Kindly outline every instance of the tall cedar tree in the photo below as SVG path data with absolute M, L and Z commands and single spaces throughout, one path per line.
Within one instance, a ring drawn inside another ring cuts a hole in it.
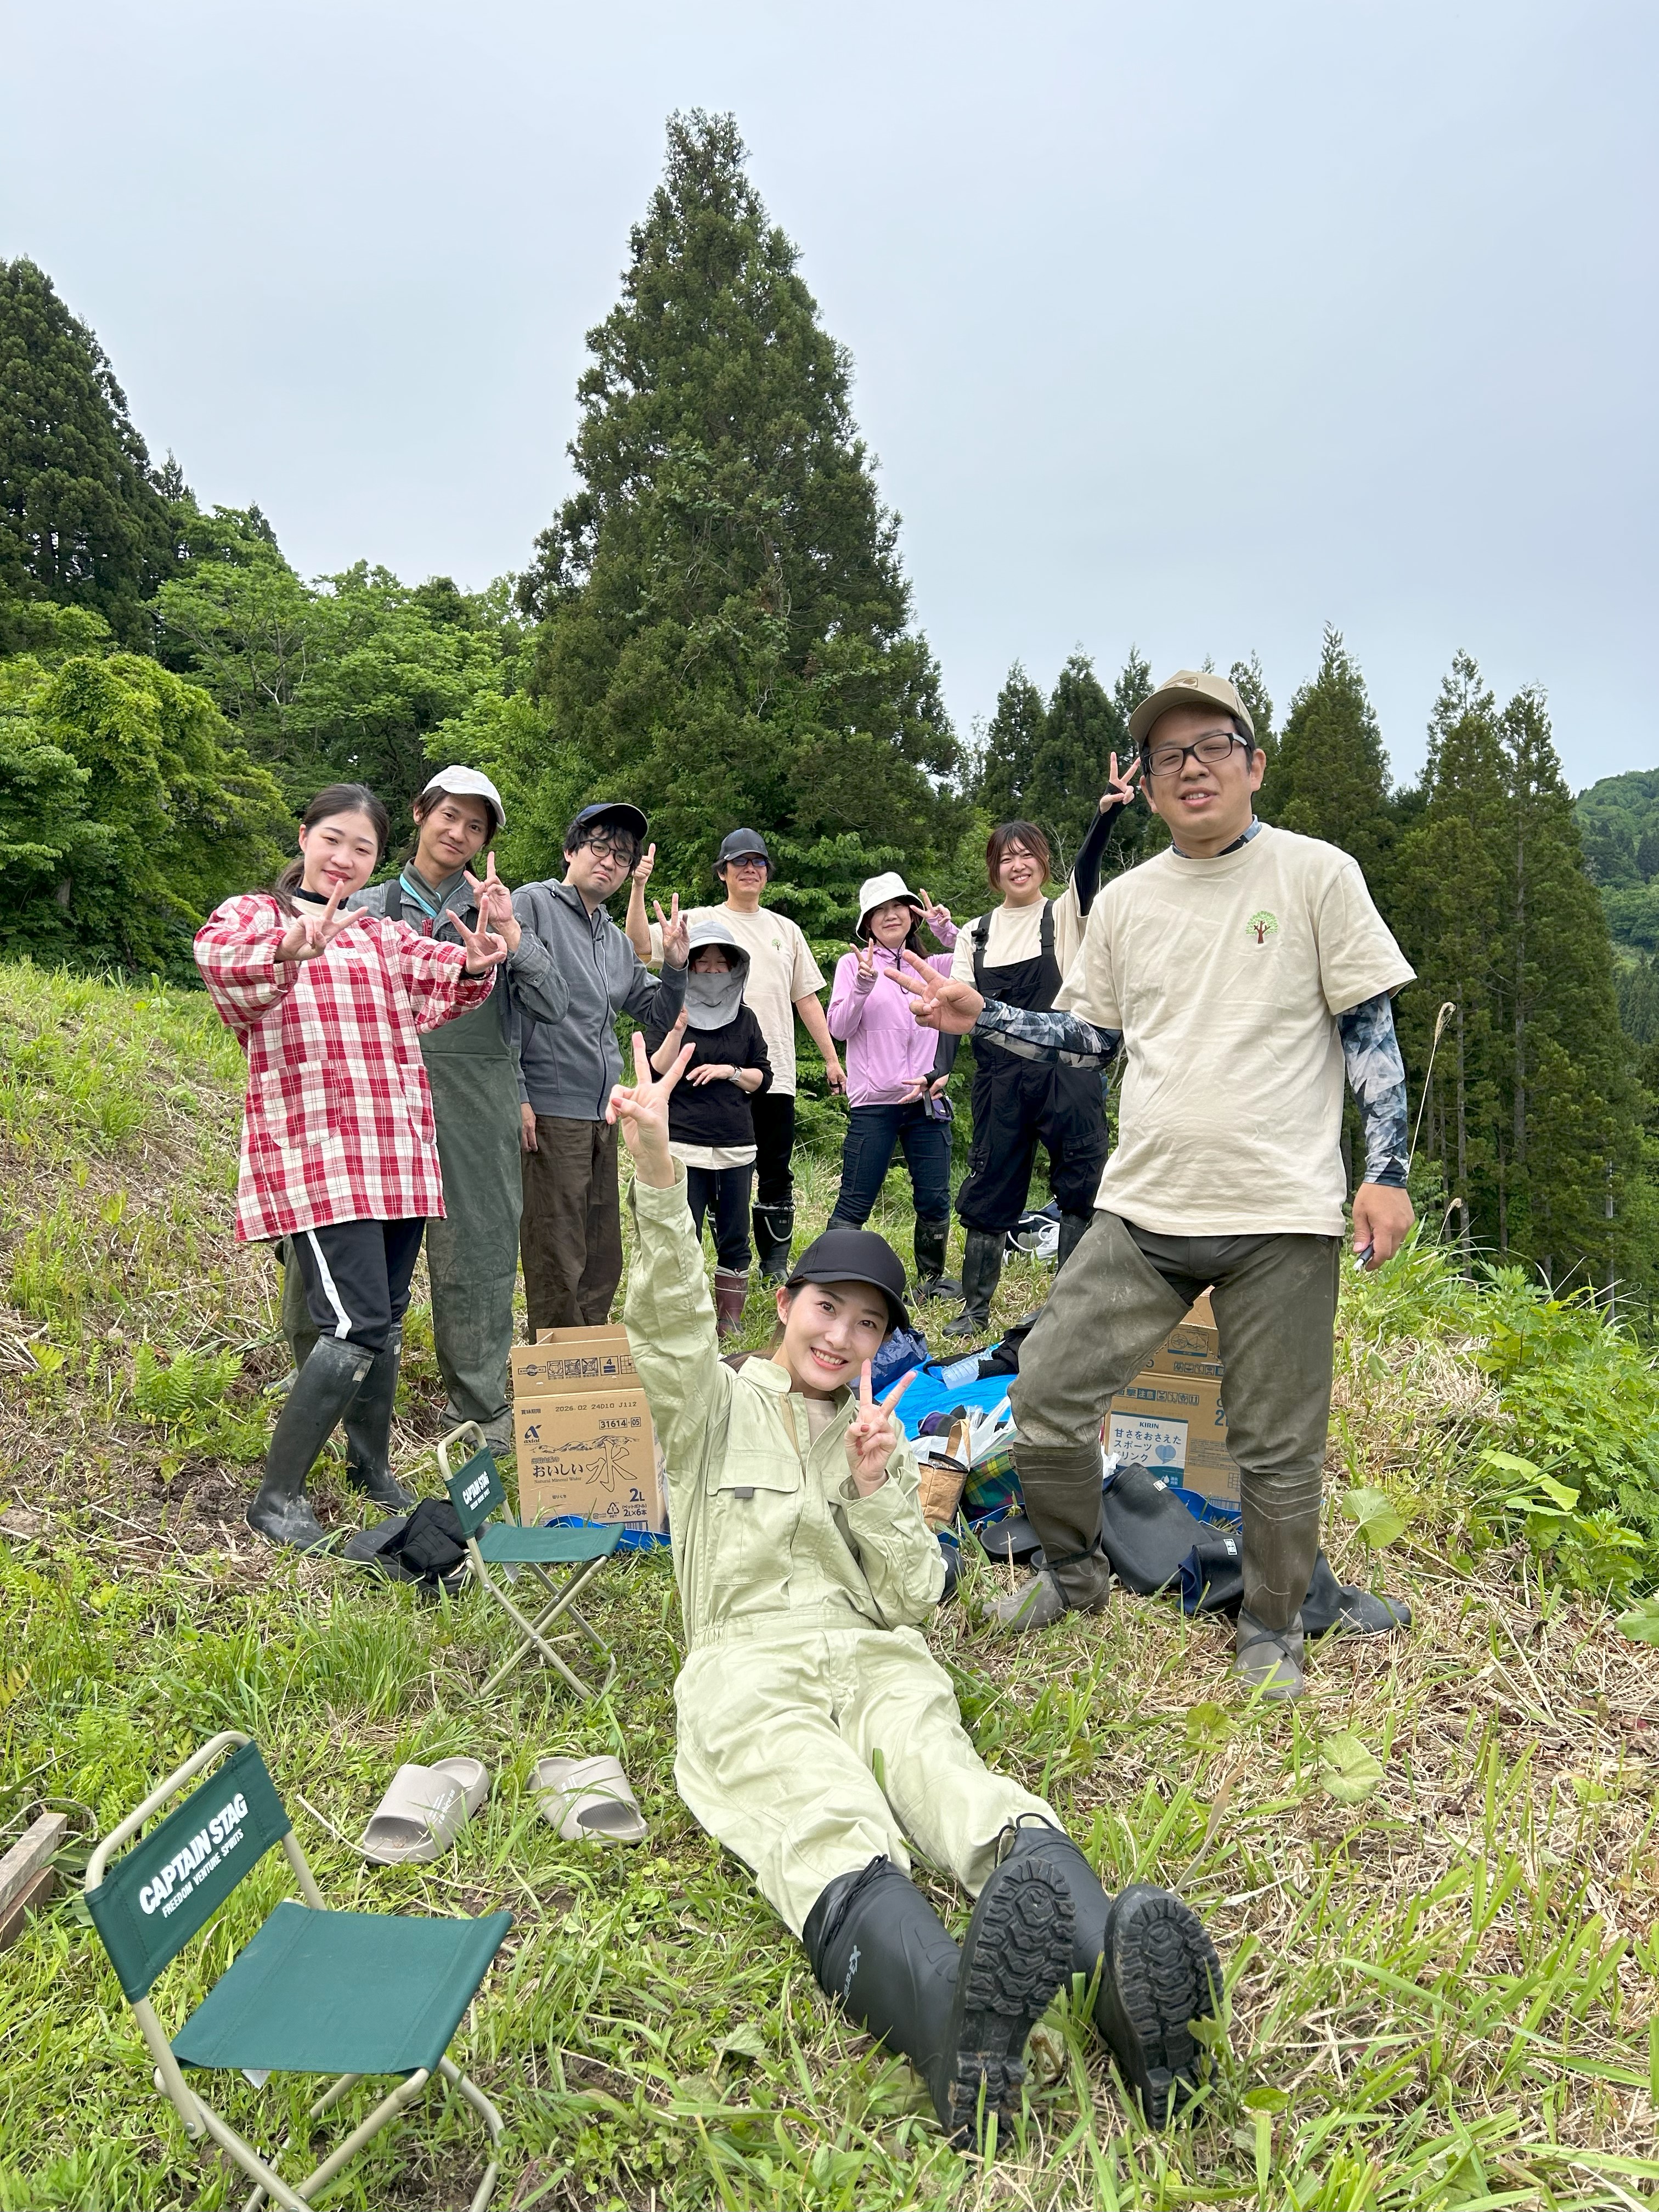
M 620 301 L 587 339 L 592 358 L 578 386 L 582 420 L 570 450 L 581 484 L 538 541 L 536 564 L 520 584 L 520 606 L 540 621 L 535 678 L 562 747 L 548 804 L 566 805 L 574 784 L 568 748 L 580 756 L 586 793 L 634 796 L 647 808 L 672 872 L 708 893 L 709 848 L 727 828 L 748 823 L 806 845 L 850 833 L 870 846 L 897 846 L 917 869 L 955 840 L 963 805 L 934 786 L 959 764 L 930 648 L 910 627 L 910 598 L 896 551 L 897 518 L 883 507 L 849 406 L 850 357 L 822 327 L 792 243 L 771 222 L 745 171 L 745 151 L 732 118 L 695 112 L 670 118 L 665 176 L 632 237 Z
M 43 600 L 96 611 L 120 642 L 143 647 L 151 635 L 144 602 L 151 598 L 173 558 L 170 509 L 151 472 L 145 443 L 129 419 L 125 395 L 94 335 L 71 314 L 43 271 L 26 258 L 0 264 L 0 652 L 27 649 L 27 603 Z M 175 468 L 167 479 L 179 491 Z
M 1541 697 L 1522 691 L 1500 713 L 1472 659 L 1458 654 L 1431 720 L 1422 812 L 1401 839 L 1389 902 L 1396 931 L 1422 981 L 1397 1007 L 1408 1068 L 1421 1082 L 1438 1006 L 1452 1002 L 1424 1119 L 1423 1153 L 1439 1162 L 1446 1198 L 1465 1200 L 1470 1243 L 1534 1261 L 1558 1281 L 1581 1269 L 1600 1285 L 1610 1271 L 1644 1278 L 1652 1270 L 1651 1225 L 1640 1181 L 1639 1095 L 1625 1066 L 1606 923 L 1583 866 L 1578 835 Z
M 1054 850 L 1054 872 L 1057 877 L 1066 873 L 1092 820 L 1100 794 L 1107 788 L 1110 757 L 1115 752 L 1121 768 L 1128 752 L 1127 719 L 1096 676 L 1091 657 L 1078 649 L 1069 656 L 1058 678 L 1048 703 L 1042 738 L 1035 762 L 1028 801 L 1030 816 L 1048 834 Z
M 1384 882 L 1395 833 L 1388 804 L 1389 776 L 1381 733 L 1359 670 L 1336 629 L 1326 626 L 1318 673 L 1296 692 L 1272 767 L 1273 820 L 1284 829 L 1336 844 L 1357 858 L 1376 896 Z
M 1043 741 L 1046 710 L 1040 691 L 1018 660 L 1012 666 L 997 700 L 995 710 L 986 732 L 973 794 L 976 804 L 997 822 L 1024 817 L 1033 784 L 1038 752 Z

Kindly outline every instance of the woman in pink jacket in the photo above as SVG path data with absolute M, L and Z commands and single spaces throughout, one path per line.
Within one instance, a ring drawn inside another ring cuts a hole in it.
M 936 1068 L 940 1041 L 914 1022 L 908 995 L 891 981 L 903 947 L 921 957 L 921 922 L 945 950 L 928 963 L 948 976 L 957 932 L 947 909 L 908 890 L 901 874 L 890 871 L 862 884 L 854 947 L 838 962 L 828 1013 L 830 1033 L 843 1045 L 850 1114 L 839 1190 L 829 1227 L 863 1227 L 876 1204 L 896 1147 L 902 1146 L 915 1197 L 915 1256 L 918 1297 L 956 1297 L 961 1286 L 944 1275 L 950 1219 L 951 1108 L 944 1094 L 947 1078 Z
M 406 1510 L 413 1503 L 389 1472 L 389 1435 L 410 1282 L 427 1218 L 445 1212 L 432 1108 L 417 1036 L 483 1002 L 520 935 L 507 890 L 493 875 L 478 885 L 478 932 L 453 916 L 462 945 L 447 944 L 343 904 L 379 866 L 391 827 L 383 805 L 363 786 L 335 784 L 318 794 L 303 815 L 299 854 L 270 890 L 232 898 L 217 908 L 196 938 L 194 952 L 209 993 L 249 1060 L 235 1218 L 239 1241 L 288 1237 L 319 1335 L 283 1403 L 247 1522 L 273 1540 L 309 1550 L 326 1539 L 305 1493 L 309 1472 L 336 1422 L 345 1417 L 349 1477 L 377 1504 Z

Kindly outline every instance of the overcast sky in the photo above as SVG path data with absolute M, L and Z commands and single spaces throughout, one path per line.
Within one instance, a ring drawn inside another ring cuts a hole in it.
M 585 332 L 613 303 L 628 235 L 660 172 L 666 112 L 691 105 L 736 112 L 767 204 L 801 248 L 803 273 L 857 367 L 854 398 L 959 728 L 986 713 L 1016 656 L 1045 688 L 1077 645 L 1110 678 L 1133 641 L 1158 670 L 1260 652 L 1280 715 L 1334 621 L 1362 664 L 1397 775 L 1420 766 L 1426 714 L 1454 649 L 1467 647 L 1499 692 L 1544 684 L 1571 781 L 1659 763 L 1656 656 L 1656 6 L 1527 0 L 951 5 L 533 5 L 533 0 L 81 0 L 74 8 L 0 1 L 0 254 L 31 254 L 105 343 L 154 454 L 173 449 L 203 502 L 261 503 L 296 565 L 319 573 L 361 557 L 475 586 L 518 566 L 563 491 Z

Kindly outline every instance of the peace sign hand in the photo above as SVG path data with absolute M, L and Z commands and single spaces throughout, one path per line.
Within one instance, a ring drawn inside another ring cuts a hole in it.
M 1109 756 L 1109 788 L 1098 800 L 1098 810 L 1103 813 L 1132 803 L 1135 794 L 1134 777 L 1139 773 L 1140 763 L 1139 755 L 1135 756 L 1123 772 L 1120 775 L 1117 756 L 1115 751 Z
M 902 1433 L 891 1411 L 921 1370 L 913 1369 L 878 1405 L 873 1395 L 871 1362 L 866 1359 L 861 1367 L 857 1412 L 843 1438 L 853 1483 L 860 1498 L 869 1496 L 886 1480 L 887 1462 L 902 1441 Z
M 508 946 L 503 938 L 495 935 L 483 924 L 481 912 L 480 928 L 476 932 L 468 927 L 459 913 L 452 913 L 450 918 L 466 950 L 465 973 L 475 976 L 487 972 L 508 957 Z
M 635 1085 L 613 1086 L 605 1115 L 607 1122 L 618 1127 L 635 1162 L 637 1174 L 647 1186 L 662 1188 L 672 1187 L 675 1166 L 669 1149 L 668 1101 L 696 1048 L 695 1043 L 685 1045 L 662 1078 L 653 1082 L 643 1034 L 636 1030 L 631 1040 L 635 1069 Z
M 670 913 L 665 916 L 659 902 L 653 902 L 662 939 L 663 956 L 665 965 L 681 968 L 685 966 L 689 958 L 689 917 L 680 916 L 678 892 L 672 895 Z
M 509 953 L 518 949 L 521 931 L 513 910 L 511 890 L 496 877 L 494 851 L 489 854 L 486 877 L 481 880 L 467 872 L 465 880 L 477 903 L 479 929 L 489 931 L 500 937 Z
M 949 928 L 952 927 L 952 918 L 949 908 L 933 901 L 925 886 L 921 888 L 920 896 L 923 902 L 921 918 L 936 939 L 942 942 L 941 927 Z
M 325 952 L 337 937 L 359 919 L 356 910 L 341 910 L 341 902 L 347 895 L 343 886 L 337 885 L 319 913 L 315 908 L 300 911 L 279 943 L 276 957 L 280 962 L 295 963 L 319 957 Z
M 860 988 L 872 988 L 877 979 L 872 945 L 868 943 L 853 940 L 851 948 L 857 958 L 857 981 Z

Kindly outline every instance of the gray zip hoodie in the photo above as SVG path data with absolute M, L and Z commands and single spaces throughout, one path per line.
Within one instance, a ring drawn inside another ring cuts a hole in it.
M 520 1048 L 520 1097 L 538 1115 L 588 1121 L 603 1120 L 611 1090 L 622 1075 L 622 1060 L 615 1033 L 615 1016 L 624 1011 L 641 1024 L 666 1030 L 675 1023 L 684 997 L 686 969 L 665 963 L 659 981 L 637 957 L 627 939 L 601 906 L 590 915 L 579 892 L 562 882 L 550 879 L 521 887 L 514 896 L 514 909 L 523 930 L 538 939 L 568 987 L 568 1006 L 562 1018 L 555 1023 L 534 1019 L 526 1006 Z

